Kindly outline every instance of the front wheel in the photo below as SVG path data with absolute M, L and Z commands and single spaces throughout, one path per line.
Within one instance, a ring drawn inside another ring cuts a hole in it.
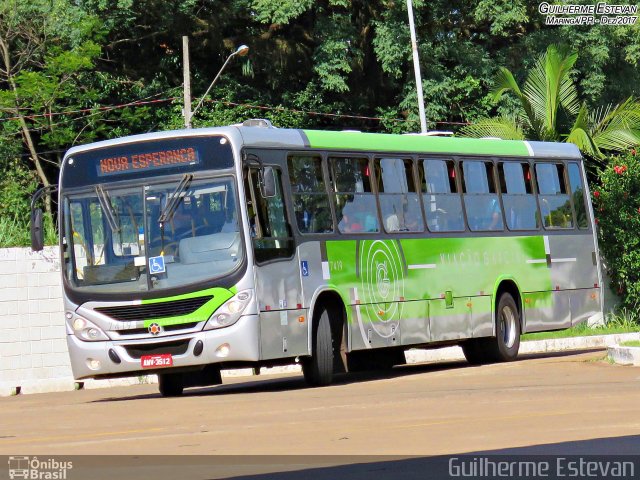
M 328 311 L 324 309 L 313 326 L 312 343 L 312 354 L 310 358 L 305 359 L 302 365 L 305 380 L 309 385 L 316 386 L 325 386 L 330 384 L 333 378 L 334 362 L 334 350 L 332 330 Z
M 174 374 L 158 374 L 159 388 L 160 394 L 164 397 L 174 397 L 181 396 L 183 392 L 184 388 L 184 384 L 183 379 L 181 374 Z

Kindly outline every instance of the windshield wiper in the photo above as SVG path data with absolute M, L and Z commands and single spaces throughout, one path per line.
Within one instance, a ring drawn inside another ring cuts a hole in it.
M 163 226 L 166 222 L 172 218 L 179 204 L 183 197 L 182 196 L 189 186 L 193 178 L 193 174 L 185 174 L 175 190 L 172 194 L 170 200 L 166 203 L 164 208 L 161 212 L 158 221 L 159 225 Z
M 110 228 L 113 233 L 119 233 L 121 229 L 118 222 L 115 217 L 114 211 L 111 202 L 111 200 L 107 192 L 103 189 L 102 185 L 96 185 L 95 189 L 99 202 L 104 213 Z

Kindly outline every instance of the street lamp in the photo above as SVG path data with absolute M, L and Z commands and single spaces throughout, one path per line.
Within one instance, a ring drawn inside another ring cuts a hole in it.
M 240 45 L 234 52 L 229 55 L 224 63 L 213 80 L 204 94 L 201 98 L 196 106 L 189 116 L 187 124 L 187 128 L 191 128 L 191 120 L 195 115 L 197 111 L 203 103 L 205 98 L 208 94 L 218 79 L 228 63 L 234 56 L 246 56 L 249 51 L 249 47 L 246 45 Z

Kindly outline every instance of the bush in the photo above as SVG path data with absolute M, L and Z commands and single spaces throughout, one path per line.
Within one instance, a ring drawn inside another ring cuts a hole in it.
M 622 300 L 621 307 L 637 312 L 640 305 L 640 157 L 634 149 L 628 154 L 610 158 L 607 167 L 600 173 L 601 186 L 593 191 L 592 195 L 598 232 L 600 250 L 606 264 L 612 287 Z
M 31 242 L 30 235 L 30 226 L 29 219 L 20 219 L 0 216 L 0 248 L 21 247 L 25 247 L 30 246 Z M 44 214 L 43 219 L 45 245 L 58 245 L 58 240 L 57 233 L 50 215 Z
M 29 220 L 31 195 L 37 187 L 35 172 L 31 171 L 25 166 L 16 161 L 11 160 L 0 163 L 3 173 L 0 179 L 0 218 L 10 219 L 13 221 L 23 222 Z

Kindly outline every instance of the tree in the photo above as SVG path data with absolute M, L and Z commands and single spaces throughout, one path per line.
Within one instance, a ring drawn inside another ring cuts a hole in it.
M 14 136 L 21 136 L 29 158 L 41 183 L 46 186 L 51 183 L 50 178 L 57 173 L 57 168 L 48 167 L 47 162 L 57 165 L 60 157 L 41 152 L 45 150 L 71 144 L 82 129 L 82 125 L 55 120 L 52 113 L 86 107 L 93 95 L 79 79 L 82 72 L 90 69 L 101 48 L 94 40 L 98 35 L 98 20 L 67 1 L 61 0 L 34 0 L 27 2 L 16 0 L 2 0 L 0 4 L 0 111 L 10 123 L 15 125 Z M 47 201 L 47 209 L 51 211 L 51 205 Z
M 620 296 L 622 306 L 637 318 L 638 307 L 640 307 L 640 157 L 635 150 L 626 154 L 610 158 L 607 166 L 601 173 L 599 186 L 592 192 L 595 219 L 598 224 L 599 247 L 604 259 L 613 290 Z
M 514 112 L 491 118 L 484 118 L 462 129 L 462 136 L 479 137 L 497 137 L 505 139 L 555 141 L 564 141 L 574 143 L 586 154 L 592 157 L 603 158 L 606 151 L 621 152 L 640 144 L 640 101 L 630 97 L 618 105 L 596 109 L 591 115 L 586 104 L 580 102 L 574 78 L 574 66 L 578 58 L 577 52 L 550 44 L 545 54 L 540 56 L 529 73 L 521 89 L 511 71 L 504 67 L 500 67 L 494 81 L 492 93 L 493 101 L 498 102 L 506 92 L 513 94 L 518 102 Z

